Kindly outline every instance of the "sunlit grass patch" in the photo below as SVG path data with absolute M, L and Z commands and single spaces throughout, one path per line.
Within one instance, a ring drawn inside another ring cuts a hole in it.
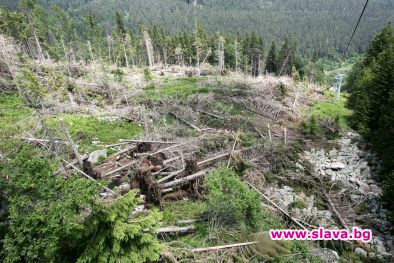
M 173 96 L 182 97 L 187 97 L 195 94 L 202 93 L 209 93 L 209 88 L 199 83 L 200 78 L 178 78 L 180 79 L 166 80 L 162 85 L 150 84 L 145 90 L 143 97 L 153 99 L 158 99 L 166 97 L 175 97 Z
M 65 115 L 46 118 L 50 127 L 54 129 L 62 129 L 60 122 L 62 118 L 63 118 L 75 143 L 80 145 L 81 148 L 85 150 L 92 146 L 92 141 L 95 140 L 99 141 L 100 146 L 119 142 L 119 139 L 131 139 L 141 134 L 144 129 L 137 124 L 120 121 L 110 121 L 100 120 L 92 116 L 72 115 Z

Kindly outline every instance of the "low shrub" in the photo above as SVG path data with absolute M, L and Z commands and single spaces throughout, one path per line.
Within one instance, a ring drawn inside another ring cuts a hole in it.
M 252 228 L 257 228 L 262 210 L 260 196 L 255 192 L 251 190 L 244 184 L 233 170 L 223 167 L 215 170 L 207 177 L 205 183 L 209 190 L 209 193 L 207 199 L 207 212 L 208 218 L 211 222 L 219 224 L 225 223 L 228 225 L 232 225 L 243 224 Z

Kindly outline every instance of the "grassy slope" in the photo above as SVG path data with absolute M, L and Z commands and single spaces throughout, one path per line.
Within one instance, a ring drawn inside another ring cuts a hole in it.
M 92 143 L 93 138 L 97 138 L 102 144 L 118 143 L 120 139 L 130 139 L 135 137 L 142 133 L 143 129 L 138 124 L 119 121 L 112 121 L 112 122 L 101 120 L 91 116 L 73 115 L 58 116 L 46 117 L 46 122 L 49 127 L 57 131 L 61 131 L 60 119 L 64 118 L 65 122 L 69 129 L 71 135 L 82 151 L 93 150 Z M 12 148 L 16 142 L 10 139 L 14 136 L 19 136 L 24 130 L 28 131 L 37 126 L 37 120 L 32 116 L 33 111 L 24 105 L 23 99 L 19 95 L 15 94 L 6 95 L 2 94 L 0 101 L 0 137 L 3 138 L 0 143 L 1 148 Z
M 347 118 L 351 115 L 351 111 L 346 108 L 345 106 L 347 99 L 346 94 L 342 94 L 340 100 L 337 101 L 335 98 L 335 94 L 331 92 L 328 92 L 325 101 L 315 102 L 310 109 L 304 109 L 304 113 L 311 116 L 313 115 L 317 117 L 329 117 L 334 119 L 337 118 L 339 119 L 339 123 L 342 128 L 347 129 L 349 128 L 347 122 Z
M 158 99 L 175 96 L 178 97 L 187 97 L 196 94 L 201 93 L 205 93 L 209 92 L 209 88 L 205 86 L 200 84 L 201 79 L 195 78 L 181 78 L 177 79 L 165 79 L 163 84 L 158 85 L 152 84 L 147 87 L 144 93 L 141 98 Z

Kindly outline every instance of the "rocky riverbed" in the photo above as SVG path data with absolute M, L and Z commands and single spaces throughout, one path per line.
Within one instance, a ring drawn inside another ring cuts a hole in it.
M 356 227 L 373 229 L 373 240 L 367 246 L 356 248 L 355 252 L 366 258 L 377 258 L 385 262 L 392 262 L 394 251 L 394 240 L 390 233 L 392 229 L 389 219 L 388 211 L 382 207 L 379 198 L 382 191 L 376 180 L 378 175 L 379 162 L 375 155 L 365 149 L 361 136 L 355 133 L 348 132 L 335 141 L 332 149 L 312 149 L 304 152 L 302 159 L 307 160 L 311 164 L 314 175 L 326 181 L 333 189 L 332 201 L 336 204 L 336 208 L 349 228 Z M 328 206 L 320 205 L 315 194 L 310 193 L 306 190 L 295 189 L 289 186 L 283 185 L 279 188 L 274 186 L 266 190 L 266 194 L 272 197 L 281 207 L 287 209 L 295 217 L 314 224 L 328 228 L 343 228 L 338 225 L 336 216 Z M 298 172 L 303 172 L 305 168 L 301 161 L 296 165 Z M 330 258 L 336 258 L 332 254 Z M 335 262 L 334 259 L 327 262 Z

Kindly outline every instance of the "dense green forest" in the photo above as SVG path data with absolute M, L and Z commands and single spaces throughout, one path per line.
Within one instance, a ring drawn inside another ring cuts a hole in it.
M 311 59 L 307 59 L 298 52 L 296 43 L 287 39 L 276 48 L 275 42 L 268 43 L 260 36 L 253 32 L 235 36 L 223 35 L 218 33 L 210 35 L 200 22 L 193 23 L 193 29 L 189 32 L 184 32 L 173 35 L 168 34 L 164 29 L 153 26 L 140 25 L 136 33 L 125 24 L 125 19 L 119 12 L 115 12 L 115 16 L 112 21 L 115 26 L 107 35 L 98 18 L 93 14 L 86 16 L 74 17 L 59 7 L 53 5 L 48 9 L 34 1 L 24 1 L 20 7 L 20 11 L 9 11 L 6 7 L 0 8 L 0 31 L 16 39 L 31 56 L 40 59 L 51 58 L 57 60 L 66 59 L 76 61 L 82 61 L 86 63 L 94 61 L 104 61 L 126 67 L 162 65 L 198 66 L 197 68 L 204 64 L 209 64 L 218 68 L 218 72 L 223 73 L 228 69 L 239 71 L 255 76 L 270 73 L 281 75 L 290 75 L 294 72 L 298 72 L 301 76 L 317 82 L 323 82 L 322 67 L 317 62 L 316 53 Z
M 389 204 L 389 208 L 394 219 L 394 196 L 393 192 L 394 182 L 394 114 L 393 110 L 394 104 L 394 30 L 392 25 L 388 24 L 373 40 L 364 58 L 355 65 L 347 81 L 347 89 L 350 94 L 348 102 L 348 107 L 354 111 L 351 119 L 352 125 L 355 129 L 360 130 L 367 140 L 373 144 L 383 162 L 381 172 L 382 180 L 384 180 L 385 190 L 384 200 Z
M 341 1 L 331 0 L 320 0 L 316 1 L 306 0 L 295 1 L 285 0 L 264 1 L 262 0 L 232 1 L 215 0 L 197 1 L 198 6 L 193 6 L 194 1 L 180 0 L 142 0 L 122 1 L 92 0 L 88 1 L 60 0 L 52 1 L 40 0 L 46 7 L 57 4 L 66 9 L 73 18 L 79 24 L 83 23 L 81 19 L 91 13 L 95 15 L 106 34 L 110 34 L 115 26 L 115 11 L 119 11 L 125 19 L 125 24 L 135 32 L 137 32 L 140 24 L 153 25 L 159 25 L 171 34 L 193 30 L 195 21 L 200 21 L 211 34 L 219 32 L 235 36 L 239 33 L 243 35 L 246 27 L 248 32 L 254 32 L 263 38 L 266 43 L 277 41 L 283 42 L 287 38 L 291 39 L 297 43 L 304 54 L 311 55 L 316 52 L 321 56 L 334 55 L 343 52 L 350 34 L 361 10 L 364 2 L 360 0 Z M 380 0 L 371 2 L 362 21 L 361 26 L 350 49 L 351 52 L 362 52 L 366 50 L 367 44 L 378 30 L 389 20 L 393 21 L 394 0 Z M 5 2 L 12 8 L 16 8 L 19 1 L 0 0 L 0 4 Z

